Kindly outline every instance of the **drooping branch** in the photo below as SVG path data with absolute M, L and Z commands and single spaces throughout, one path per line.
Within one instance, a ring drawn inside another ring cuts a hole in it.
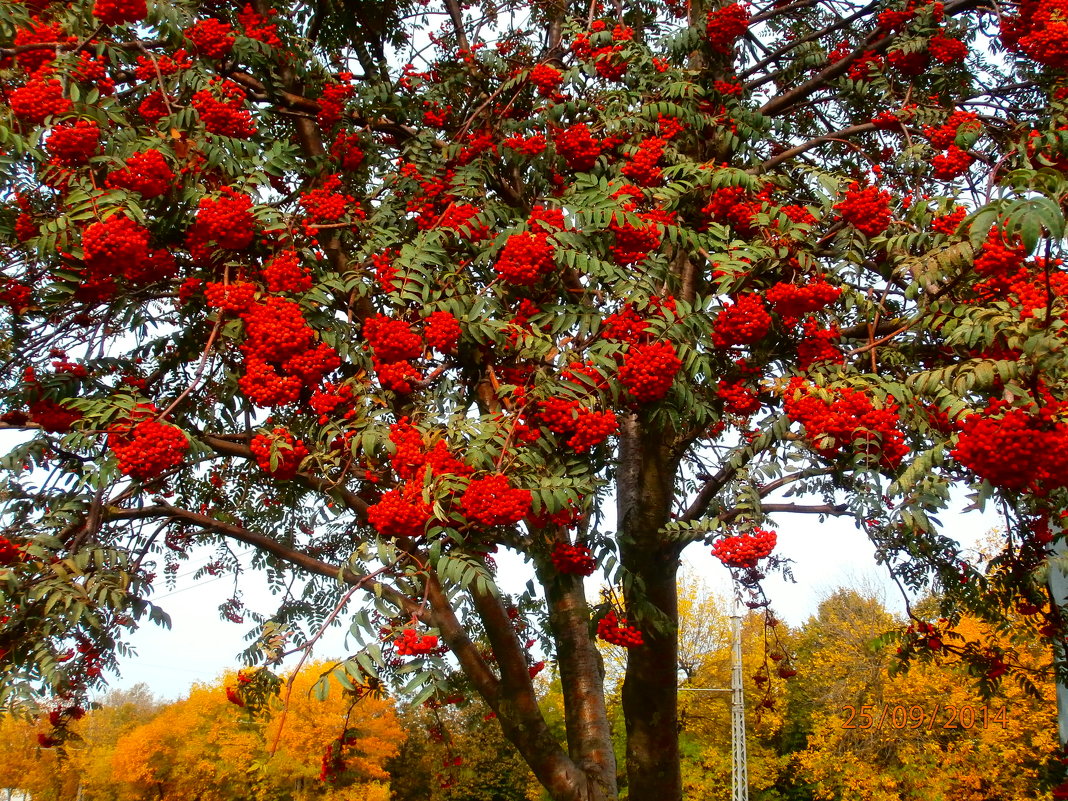
M 815 137 L 803 143 L 782 152 L 768 159 L 750 172 L 759 174 L 808 151 L 822 144 L 833 141 L 841 140 L 848 137 L 877 130 L 877 126 L 872 123 L 864 123 L 843 128 L 837 131 Z
M 340 483 L 305 472 L 296 474 L 295 480 L 313 490 L 336 497 L 342 501 L 349 510 L 357 514 L 361 520 L 365 520 L 368 507 L 367 502 Z M 244 444 L 213 435 L 203 434 L 198 438 L 221 455 L 243 458 L 251 461 L 255 460 L 251 448 Z

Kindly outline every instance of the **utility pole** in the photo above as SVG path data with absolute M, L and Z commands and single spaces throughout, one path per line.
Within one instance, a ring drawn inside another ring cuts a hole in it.
M 731 801 L 748 801 L 748 781 L 743 679 L 742 670 L 742 619 L 739 606 L 736 602 L 732 623 L 732 667 L 730 688 L 700 688 L 680 687 L 679 691 L 694 692 L 731 693 L 732 788 Z
M 731 711 L 732 727 L 732 801 L 748 801 L 748 786 L 747 755 L 742 667 L 742 620 L 739 608 L 736 602 L 735 613 L 732 617 L 733 642 L 732 651 Z

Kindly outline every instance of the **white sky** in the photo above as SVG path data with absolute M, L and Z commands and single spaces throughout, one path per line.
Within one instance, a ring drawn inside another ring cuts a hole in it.
M 174 629 L 167 631 L 147 622 L 129 639 L 138 651 L 137 657 L 123 662 L 123 676 L 112 681 L 112 687 L 126 688 L 143 681 L 158 697 L 175 698 L 185 693 L 193 682 L 209 682 L 225 670 L 238 667 L 236 656 L 247 645 L 244 638 L 249 626 L 219 620 L 218 606 L 232 594 L 232 576 L 193 582 L 193 570 L 212 558 L 212 551 L 207 550 L 182 565 L 175 591 L 161 590 L 154 599 L 171 615 Z M 776 615 L 790 625 L 803 624 L 822 600 L 840 586 L 882 588 L 889 609 L 904 612 L 898 589 L 875 563 L 873 546 L 850 519 L 829 519 L 821 523 L 815 515 L 777 515 L 778 555 L 794 560 L 792 568 L 797 584 L 788 583 L 777 574 L 770 574 L 764 584 Z M 940 517 L 948 533 L 969 547 L 1000 522 L 992 514 L 962 513 L 959 505 Z M 693 545 L 684 556 L 692 572 L 702 577 L 712 593 L 730 594 L 730 575 L 705 546 Z M 503 591 L 521 592 L 530 574 L 519 557 L 502 551 L 496 555 Z M 260 577 L 251 571 L 242 578 L 243 599 L 248 607 L 263 613 L 272 612 L 274 599 L 264 588 Z M 315 655 L 320 658 L 344 657 L 347 622 L 328 633 L 318 644 Z M 597 594 L 596 576 L 586 580 L 589 594 Z

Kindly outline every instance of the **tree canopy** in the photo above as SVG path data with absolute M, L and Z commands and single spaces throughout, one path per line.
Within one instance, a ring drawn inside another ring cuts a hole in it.
M 676 566 L 684 548 L 706 546 L 734 572 L 748 604 L 767 607 L 759 579 L 775 567 L 775 522 L 793 514 L 853 516 L 904 589 L 941 588 L 944 608 L 912 619 L 902 657 L 950 644 L 988 689 L 1012 666 L 1000 650 L 954 644 L 949 632 L 967 609 L 1006 629 L 1016 608 L 1063 653 L 1063 613 L 1048 600 L 1042 575 L 1068 488 L 1063 201 L 1068 190 L 1068 11 L 1062 2 L 778 0 L 772 3 L 397 0 L 233 5 L 172 0 L 29 0 L 0 6 L 0 237 L 4 326 L 1 425 L 31 434 L 5 457 L 5 526 L 0 543 L 0 697 L 7 706 L 50 692 L 72 710 L 122 657 L 128 630 L 166 614 L 150 600 L 196 546 L 217 549 L 204 574 L 233 574 L 239 590 L 220 612 L 242 619 L 240 545 L 280 598 L 246 657 L 261 668 L 246 700 L 271 691 L 270 667 L 343 614 L 363 643 L 334 672 L 342 686 L 392 679 L 419 701 L 479 695 L 554 800 L 611 801 L 619 787 L 596 638 L 628 648 L 621 697 L 627 744 L 620 771 L 631 799 L 680 799 Z M 937 518 L 957 485 L 1004 511 L 1004 537 L 989 564 L 965 560 Z M 561 675 L 567 747 L 559 745 L 536 702 L 537 641 Z M 536 577 L 526 589 L 498 583 L 492 554 L 502 548 L 523 555 Z M 583 579 L 596 574 L 615 589 L 600 603 L 587 601 Z

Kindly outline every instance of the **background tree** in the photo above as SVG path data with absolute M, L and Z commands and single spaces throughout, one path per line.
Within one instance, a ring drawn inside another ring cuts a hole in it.
M 982 0 L 860 4 L 830 0 L 745 5 L 702 2 L 377 2 L 229 6 L 185 0 L 32 0 L 0 6 L 3 107 L 0 124 L 6 323 L 3 424 L 33 435 L 7 455 L 6 528 L 0 543 L 0 666 L 5 704 L 52 691 L 62 723 L 122 652 L 122 636 L 143 617 L 163 618 L 149 597 L 196 545 L 217 549 L 204 573 L 244 575 L 239 548 L 281 595 L 248 658 L 267 669 L 365 590 L 377 608 L 354 619 L 365 645 L 335 670 L 341 684 L 394 678 L 419 699 L 479 694 L 553 799 L 599 801 L 618 797 L 617 769 L 595 636 L 629 648 L 621 691 L 629 798 L 680 799 L 676 572 L 682 550 L 701 541 L 737 573 L 755 609 L 766 603 L 757 584 L 773 557 L 778 514 L 853 514 L 905 587 L 940 583 L 950 624 L 963 604 L 994 618 L 1020 601 L 1041 608 L 1037 582 L 1068 486 L 1063 235 L 1066 32 L 1060 4 Z M 936 518 L 955 484 L 978 485 L 977 504 L 996 496 L 1007 517 L 1004 550 L 989 581 L 961 560 Z M 539 708 L 533 680 L 539 635 L 561 675 L 567 748 L 558 743 Z M 498 583 L 490 554 L 502 547 L 524 556 L 537 575 L 531 591 Z M 615 600 L 589 605 L 582 580 L 600 568 L 618 590 Z M 1062 647 L 1062 613 L 1046 607 L 1041 627 Z M 995 665 L 975 647 L 960 653 L 989 682 Z M 221 614 L 242 619 L 240 588 Z

